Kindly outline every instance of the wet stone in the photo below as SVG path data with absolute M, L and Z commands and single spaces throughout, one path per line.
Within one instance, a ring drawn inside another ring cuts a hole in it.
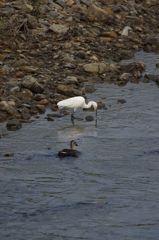
M 55 120 L 51 117 L 48 116 L 46 117 L 47 121 L 53 121 Z
M 98 109 L 103 109 L 107 110 L 107 109 L 104 103 L 100 101 L 101 102 L 96 103 L 98 104 Z
M 6 157 L 10 157 L 14 156 L 14 153 L 7 153 L 2 156 Z
M 91 116 L 86 116 L 85 119 L 87 122 L 93 121 L 95 119 Z
M 118 103 L 124 104 L 125 102 L 126 104 L 126 100 L 124 99 L 118 99 Z
M 30 118 L 30 114 L 29 109 L 25 108 L 24 108 L 20 110 L 19 111 L 21 115 L 21 118 L 25 120 L 29 120 Z
M 91 93 L 95 92 L 95 89 L 93 85 L 86 85 L 85 88 L 85 92 L 87 93 Z
M 57 118 L 61 118 L 62 116 L 62 114 L 57 113 L 53 113 L 51 114 L 47 114 L 47 117 L 50 118 L 54 117 Z
M 8 130 L 12 131 L 19 130 L 22 126 L 22 125 L 18 119 L 15 118 L 13 119 L 8 120 L 8 121 L 6 126 Z

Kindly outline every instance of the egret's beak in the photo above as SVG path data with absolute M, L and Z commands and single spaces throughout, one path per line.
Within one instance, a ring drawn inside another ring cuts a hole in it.
M 96 110 L 96 119 L 97 117 L 97 108 Z

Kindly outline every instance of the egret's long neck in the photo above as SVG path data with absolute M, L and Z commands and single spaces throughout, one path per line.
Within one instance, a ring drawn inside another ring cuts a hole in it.
M 95 109 L 94 104 L 94 103 L 95 102 L 91 101 L 87 104 L 86 103 L 83 105 L 84 106 L 82 107 L 87 109 L 91 107 L 92 105 Z

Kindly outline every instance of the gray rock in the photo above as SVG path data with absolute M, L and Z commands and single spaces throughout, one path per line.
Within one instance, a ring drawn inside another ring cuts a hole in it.
M 61 24 L 51 24 L 50 29 L 51 30 L 56 33 L 59 34 L 63 34 L 67 33 L 67 32 L 69 29 L 70 28 L 66 26 Z
M 43 93 L 44 89 L 37 81 L 35 78 L 29 75 L 27 77 L 26 75 L 23 79 L 22 86 L 30 90 L 35 93 Z
M 39 11 L 41 14 L 45 14 L 50 11 L 50 9 L 48 5 L 46 4 L 42 4 L 44 5 L 40 5 L 39 10 Z
M 20 109 L 19 111 L 21 115 L 21 118 L 25 120 L 29 120 L 30 118 L 30 113 L 28 109 L 24 107 L 25 108 Z
M 82 51 L 80 51 L 76 53 L 76 56 L 81 59 L 86 59 L 86 53 Z
M 148 39 L 146 44 L 154 45 L 158 50 L 159 48 L 159 37 L 153 37 Z
M 20 92 L 20 87 L 18 86 L 16 86 L 10 89 L 10 91 L 11 93 L 15 93 Z
M 134 57 L 134 53 L 131 51 L 127 50 L 123 50 L 123 52 L 122 50 L 120 54 L 121 58 L 122 59 L 127 60 L 128 59 L 132 59 Z
M 8 130 L 13 131 L 20 129 L 22 126 L 22 125 L 19 121 L 18 119 L 14 118 L 15 119 L 8 120 L 7 125 L 6 126 Z
M 124 104 L 125 102 L 126 104 L 126 100 L 124 99 L 118 99 L 118 103 Z
M 64 80 L 65 84 L 72 84 L 79 85 L 77 78 L 74 76 L 69 76 Z
M 130 81 L 131 77 L 132 79 L 132 74 L 128 73 L 123 73 L 120 77 L 119 75 L 119 80 L 122 81 Z
M 43 94 L 38 93 L 37 95 L 36 93 L 33 99 L 37 101 L 39 101 L 46 98 L 47 97 Z

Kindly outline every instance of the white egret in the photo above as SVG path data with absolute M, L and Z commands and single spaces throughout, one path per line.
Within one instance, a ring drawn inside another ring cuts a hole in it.
M 74 146 L 78 146 L 75 140 L 72 140 L 70 143 L 70 149 L 64 149 L 58 152 L 58 156 L 61 158 L 66 157 L 74 157 L 78 158 L 78 153 L 80 153 L 76 150 L 74 150 Z
M 92 106 L 93 106 L 95 111 L 96 111 L 96 118 L 97 116 L 97 103 L 93 101 L 91 101 L 87 104 L 86 105 L 85 99 L 84 97 L 79 96 L 75 97 L 69 98 L 68 99 L 60 101 L 57 104 L 59 109 L 69 108 L 73 109 L 73 110 L 71 114 L 71 119 L 73 123 L 74 118 L 75 120 L 74 113 L 77 109 L 78 108 L 87 109 L 91 107 Z

